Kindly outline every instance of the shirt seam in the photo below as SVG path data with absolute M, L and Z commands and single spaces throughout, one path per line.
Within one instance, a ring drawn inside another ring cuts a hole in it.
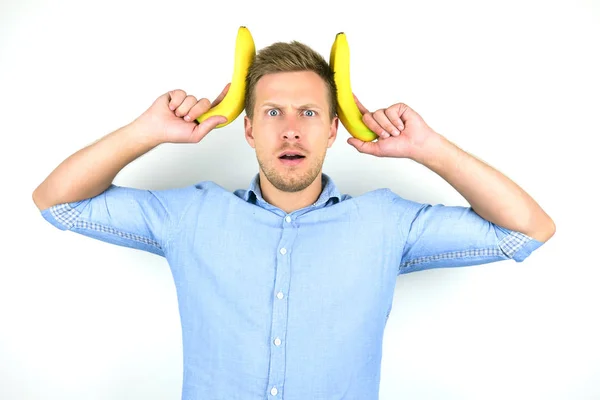
M 70 230 L 78 229 L 83 230 L 89 230 L 113 235 L 125 239 L 127 239 L 152 246 L 161 251 L 163 250 L 159 242 L 144 236 L 118 230 L 112 227 L 97 223 L 87 221 L 81 218 L 81 212 L 67 203 L 66 203 L 50 207 L 50 212 L 54 219 Z
M 81 219 L 79 219 L 74 223 L 73 228 L 80 229 L 84 229 L 91 230 L 103 233 L 107 233 L 116 236 L 152 246 L 156 248 L 161 251 L 163 250 L 159 242 L 144 236 L 126 232 L 115 229 L 115 228 L 100 224 L 86 221 Z
M 532 238 L 519 232 L 513 231 L 500 240 L 497 248 L 486 248 L 463 250 L 449 252 L 433 255 L 420 257 L 416 259 L 410 260 L 400 264 L 399 270 L 412 266 L 428 262 L 461 258 L 490 257 L 500 257 L 513 258 L 515 254 L 525 246 Z
M 400 258 L 404 255 L 408 241 L 408 237 L 416 220 L 416 217 L 423 207 L 420 207 L 413 215 L 410 223 L 404 237 L 402 249 L 400 253 Z M 398 212 L 397 224 L 398 229 L 401 236 L 404 232 L 402 230 L 402 213 Z M 404 265 L 414 260 L 409 261 L 405 263 L 401 262 L 398 270 L 404 268 Z M 392 196 L 395 195 L 391 189 L 388 189 L 389 194 Z M 392 204 L 394 203 L 393 198 L 392 199 Z
M 152 190 L 148 190 L 148 193 L 160 204 L 164 211 L 165 219 L 166 217 L 167 222 L 166 226 L 162 228 L 162 237 L 164 237 L 164 247 L 158 247 L 162 250 L 166 249 L 170 238 L 169 236 L 172 229 L 169 228 L 173 225 L 170 211 L 156 194 Z
M 424 256 L 401 263 L 399 269 L 403 269 L 412 266 L 424 263 L 436 261 L 463 258 L 472 258 L 486 256 L 505 256 L 505 253 L 499 248 L 481 248 L 479 249 L 461 250 L 437 254 L 428 256 Z
M 181 228 L 181 224 L 183 220 L 191 208 L 196 198 L 200 196 L 200 194 L 196 189 L 193 196 L 189 196 L 191 197 L 188 203 L 183 210 L 179 219 L 176 223 L 170 223 L 174 226 L 169 230 L 167 234 L 167 239 L 165 242 L 165 248 L 169 248 L 176 235 L 176 232 L 179 232 Z

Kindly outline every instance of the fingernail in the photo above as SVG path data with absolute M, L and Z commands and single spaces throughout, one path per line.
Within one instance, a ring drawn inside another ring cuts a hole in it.
M 183 120 L 190 121 L 190 119 L 191 119 L 189 115 L 187 115 L 183 118 L 185 119 Z
M 169 108 L 172 112 L 175 108 L 173 105 L 169 105 Z
M 390 137 L 390 134 L 388 132 L 384 131 L 382 134 L 382 137 L 386 138 Z
M 395 136 L 399 136 L 400 135 L 400 131 L 396 129 L 395 130 L 394 128 L 393 133 Z

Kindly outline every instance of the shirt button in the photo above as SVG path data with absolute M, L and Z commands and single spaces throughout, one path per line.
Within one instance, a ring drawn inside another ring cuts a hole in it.
M 286 222 L 290 223 L 291 221 L 291 217 L 290 216 L 286 216 L 285 219 Z
M 276 293 L 278 294 L 276 295 L 278 299 L 281 299 L 279 300 L 283 299 L 284 296 L 282 292 L 278 292 L 280 293 Z
M 274 343 L 276 346 L 280 346 L 281 344 L 281 340 L 280 338 L 276 338 L 274 341 Z
M 288 252 L 287 251 L 286 248 L 281 248 L 280 251 L 281 254 L 284 255 Z
M 270 392 L 272 394 L 270 395 L 276 396 L 278 392 L 277 388 L 275 387 L 273 387 Z

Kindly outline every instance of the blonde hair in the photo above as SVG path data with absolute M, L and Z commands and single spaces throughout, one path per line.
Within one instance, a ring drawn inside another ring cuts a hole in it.
M 246 78 L 245 109 L 248 117 L 252 120 L 255 102 L 255 87 L 260 78 L 268 74 L 280 72 L 312 71 L 321 77 L 324 81 L 328 90 L 329 110 L 331 120 L 336 116 L 336 108 L 337 102 L 336 98 L 337 90 L 334 79 L 333 72 L 328 63 L 320 54 L 308 46 L 297 41 L 293 41 L 289 43 L 280 42 L 273 43 L 257 52 L 255 59 L 248 72 Z

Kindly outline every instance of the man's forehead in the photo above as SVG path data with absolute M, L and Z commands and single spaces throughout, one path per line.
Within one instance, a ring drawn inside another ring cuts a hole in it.
M 295 71 L 293 72 L 280 72 L 267 74 L 260 78 L 257 83 L 257 88 L 283 90 L 287 89 L 294 90 L 303 89 L 308 90 L 325 89 L 326 85 L 323 79 L 313 71 Z
M 260 108 L 283 108 L 291 105 L 293 108 L 302 109 L 323 109 L 325 105 L 312 102 L 308 102 L 304 103 L 300 102 L 296 102 L 292 103 L 288 102 L 276 102 L 269 99 L 267 99 L 256 105 Z
M 311 71 L 302 71 L 298 72 L 274 73 L 263 76 L 258 82 L 255 90 L 257 106 L 261 106 L 266 103 L 273 103 L 279 105 L 288 104 L 292 102 L 297 105 L 305 104 L 322 105 L 328 102 L 327 93 L 327 88 L 324 81 L 315 73 Z

